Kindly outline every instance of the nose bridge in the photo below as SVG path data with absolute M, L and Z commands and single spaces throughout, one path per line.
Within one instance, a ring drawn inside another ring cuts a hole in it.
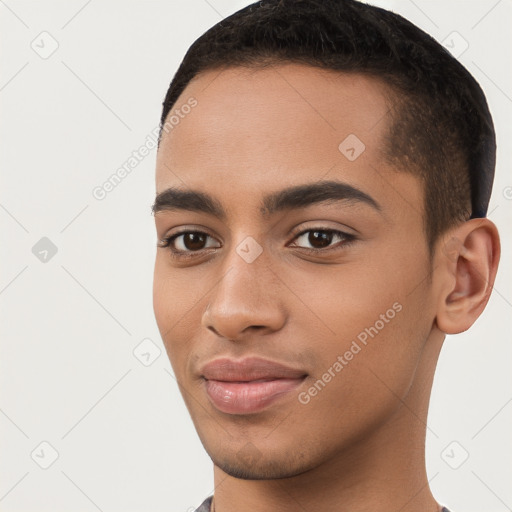
M 276 277 L 269 267 L 268 255 L 262 246 L 252 236 L 247 236 L 239 243 L 231 248 L 223 263 L 222 276 L 210 295 L 207 309 L 203 315 L 203 323 L 206 327 L 213 328 L 218 334 L 231 339 L 235 339 L 246 329 L 250 326 L 272 330 L 278 330 L 284 321 L 284 316 L 276 286 Z

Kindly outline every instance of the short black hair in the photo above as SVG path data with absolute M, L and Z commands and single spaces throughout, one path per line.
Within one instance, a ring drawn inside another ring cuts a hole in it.
M 418 175 L 424 182 L 425 231 L 430 252 L 439 235 L 451 227 L 468 219 L 486 216 L 494 177 L 496 154 L 496 142 L 492 118 L 482 89 L 466 68 L 432 37 L 398 14 L 354 0 L 261 0 L 245 7 L 216 24 L 197 39 L 188 50 L 171 82 L 164 100 L 160 124 L 159 143 L 168 114 L 190 81 L 201 72 L 240 66 L 254 68 L 284 63 L 300 63 L 323 69 L 362 74 L 380 79 L 391 90 L 390 123 L 383 151 L 385 158 L 397 168 Z

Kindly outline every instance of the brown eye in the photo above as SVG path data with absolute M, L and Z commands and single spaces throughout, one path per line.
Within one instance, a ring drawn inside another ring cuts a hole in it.
M 336 245 L 330 245 L 334 242 L 338 242 L 339 247 L 344 246 L 355 240 L 355 236 L 338 230 L 314 228 L 302 232 L 296 237 L 293 245 L 312 251 L 322 251 L 336 248 Z M 303 243 L 309 244 L 310 247 L 298 244 L 299 240 Z
M 314 231 L 310 231 L 308 237 L 308 242 L 315 248 L 321 248 L 328 247 L 332 241 L 333 237 L 332 232 L 322 231 L 316 230 Z
M 182 245 L 188 250 L 194 251 L 203 249 L 206 239 L 208 235 L 203 233 L 193 232 L 182 234 L 183 238 Z
M 168 248 L 175 254 L 199 252 L 207 248 L 216 247 L 221 247 L 214 244 L 209 243 L 209 239 L 214 243 L 214 239 L 206 233 L 198 231 L 184 231 L 167 237 L 160 241 L 159 247 Z

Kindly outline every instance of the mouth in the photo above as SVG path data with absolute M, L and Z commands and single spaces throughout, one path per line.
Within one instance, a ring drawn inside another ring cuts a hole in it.
M 275 362 L 258 358 L 249 358 L 239 361 L 223 358 L 211 362 L 204 367 L 201 375 L 204 380 L 205 391 L 212 405 L 220 411 L 229 414 L 249 414 L 259 412 L 288 395 L 302 384 L 307 375 L 304 371 L 286 366 Z

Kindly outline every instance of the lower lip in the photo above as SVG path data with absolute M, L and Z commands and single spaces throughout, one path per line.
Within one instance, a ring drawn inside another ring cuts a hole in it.
M 302 383 L 305 378 L 296 378 L 294 379 L 285 378 L 266 381 L 233 382 L 210 380 L 206 380 L 206 391 L 211 401 L 216 408 L 221 411 L 230 414 L 246 414 L 258 412 L 262 410 L 286 394 L 297 389 Z

